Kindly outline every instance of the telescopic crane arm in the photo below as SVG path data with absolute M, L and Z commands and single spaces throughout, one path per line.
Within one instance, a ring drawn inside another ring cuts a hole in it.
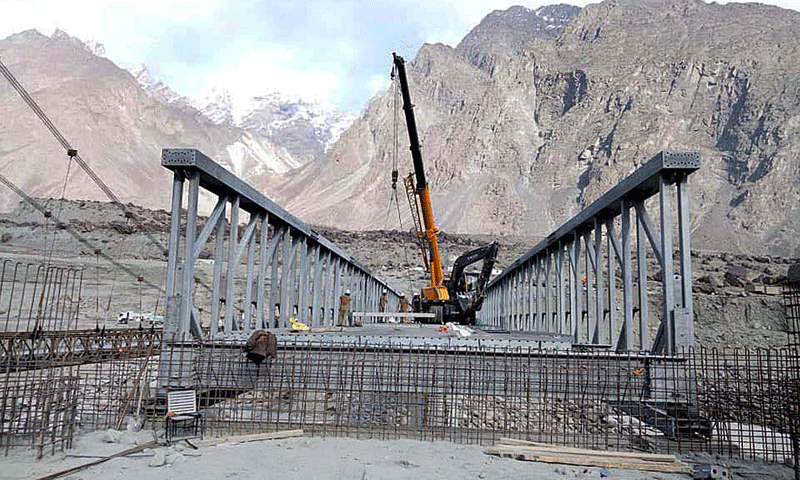
M 425 234 L 429 242 L 430 254 L 431 286 L 423 289 L 423 296 L 429 299 L 448 300 L 449 296 L 447 288 L 443 286 L 443 272 L 437 237 L 438 230 L 435 224 L 429 191 L 424 170 L 415 118 L 411 101 L 405 67 L 405 62 L 403 58 L 393 53 L 393 60 L 400 83 L 404 111 L 410 143 L 410 148 L 416 180 L 416 190 L 422 212 Z

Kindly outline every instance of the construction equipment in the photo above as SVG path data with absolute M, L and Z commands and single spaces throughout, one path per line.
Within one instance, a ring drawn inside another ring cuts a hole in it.
M 498 247 L 496 242 L 466 253 L 456 260 L 449 281 L 444 278 L 438 242 L 438 230 L 435 224 L 429 190 L 425 175 L 417 129 L 407 79 L 404 59 L 393 52 L 393 61 L 403 100 L 403 108 L 406 120 L 414 171 L 405 178 L 405 184 L 418 241 L 426 268 L 430 274 L 430 285 L 422 288 L 421 292 L 413 297 L 412 306 L 413 312 L 429 312 L 435 314 L 435 323 L 453 322 L 475 324 L 475 312 L 481 308 L 484 297 L 484 288 L 492 271 Z M 471 281 L 465 273 L 465 268 L 480 260 L 485 261 L 481 273 Z
M 290 317 L 289 320 L 291 324 L 291 326 L 290 331 L 295 332 L 306 332 L 310 330 L 310 328 L 305 324 L 299 321 L 293 317 Z

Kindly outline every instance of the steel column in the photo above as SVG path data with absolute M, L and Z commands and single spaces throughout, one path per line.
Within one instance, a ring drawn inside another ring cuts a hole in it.
M 643 350 L 647 349 L 649 345 L 649 311 L 647 285 L 647 269 L 646 248 L 647 240 L 641 215 L 639 213 L 639 205 L 637 205 L 636 211 L 637 239 L 637 261 L 638 265 L 639 299 L 639 347 Z M 642 204 L 641 208 L 644 208 Z
M 224 331 L 229 332 L 235 329 L 237 324 L 235 317 L 235 301 L 234 297 L 236 268 L 237 260 L 239 214 L 240 200 L 238 196 L 233 196 L 231 204 L 230 223 L 230 227 L 228 247 L 228 259 L 226 275 L 225 308 L 224 327 Z
M 184 332 L 188 332 L 190 328 L 193 301 L 192 298 L 194 283 L 194 262 L 190 260 L 193 256 L 197 217 L 197 213 L 199 190 L 199 175 L 191 173 L 186 175 L 189 183 L 188 196 L 187 219 L 186 228 L 184 258 L 186 260 L 183 265 L 183 275 L 181 289 L 181 295 L 180 322 L 179 331 Z
M 170 223 L 170 232 L 168 252 L 168 262 L 166 280 L 166 297 L 171 298 L 175 292 L 175 283 L 177 264 L 179 259 L 180 229 L 180 224 L 183 194 L 183 184 L 184 180 L 181 172 L 175 171 L 173 175 L 172 209 Z
M 678 205 L 677 211 L 678 217 L 679 245 L 681 281 L 681 303 L 689 322 L 680 324 L 686 331 L 679 332 L 676 341 L 676 347 L 685 351 L 694 346 L 694 325 L 693 321 L 694 315 L 693 304 L 691 254 L 691 244 L 690 240 L 691 234 L 689 190 L 687 175 L 681 175 L 676 182 Z

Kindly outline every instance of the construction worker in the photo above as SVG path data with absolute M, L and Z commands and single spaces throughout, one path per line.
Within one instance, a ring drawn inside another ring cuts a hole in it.
M 397 312 L 400 313 L 407 313 L 409 309 L 409 305 L 408 301 L 405 296 L 404 292 L 400 292 L 400 299 L 398 304 L 398 308 Z
M 409 313 L 409 304 L 404 292 L 401 292 L 397 310 L 398 313 Z M 401 323 L 411 323 L 412 319 L 410 318 L 402 318 L 398 318 Z
M 386 312 L 387 304 L 388 300 L 387 299 L 387 291 L 388 290 L 384 289 L 380 297 L 378 310 L 381 314 Z
M 350 318 L 350 304 L 352 299 L 350 295 L 350 291 L 349 289 L 340 297 L 339 318 L 338 326 L 349 326 Z

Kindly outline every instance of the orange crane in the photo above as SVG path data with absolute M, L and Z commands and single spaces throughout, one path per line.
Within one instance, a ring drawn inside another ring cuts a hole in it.
M 393 62 L 400 85 L 414 171 L 405 179 L 406 187 L 424 261 L 430 272 L 431 280 L 429 286 L 423 288 L 420 294 L 415 296 L 411 306 L 415 312 L 430 312 L 436 314 L 436 323 L 451 321 L 462 323 L 475 323 L 475 311 L 480 310 L 484 298 L 483 289 L 490 275 L 496 257 L 498 246 L 496 242 L 466 253 L 456 260 L 450 280 L 444 278 L 438 240 L 439 231 L 435 224 L 429 190 L 424 170 L 415 118 L 408 85 L 404 59 L 393 52 Z M 476 281 L 470 282 L 465 273 L 465 267 L 480 260 L 484 260 L 484 266 Z
M 435 224 L 430 196 L 423 165 L 413 106 L 410 101 L 410 94 L 405 69 L 405 62 L 403 58 L 393 53 L 393 60 L 400 82 L 401 92 L 403 99 L 403 109 L 406 120 L 410 143 L 410 149 L 413 163 L 416 182 L 415 188 L 421 210 L 424 227 L 424 233 L 430 252 L 430 263 L 431 285 L 422 289 L 422 297 L 429 300 L 447 301 L 450 297 L 447 289 L 443 284 L 443 274 L 438 242 L 438 229 Z

